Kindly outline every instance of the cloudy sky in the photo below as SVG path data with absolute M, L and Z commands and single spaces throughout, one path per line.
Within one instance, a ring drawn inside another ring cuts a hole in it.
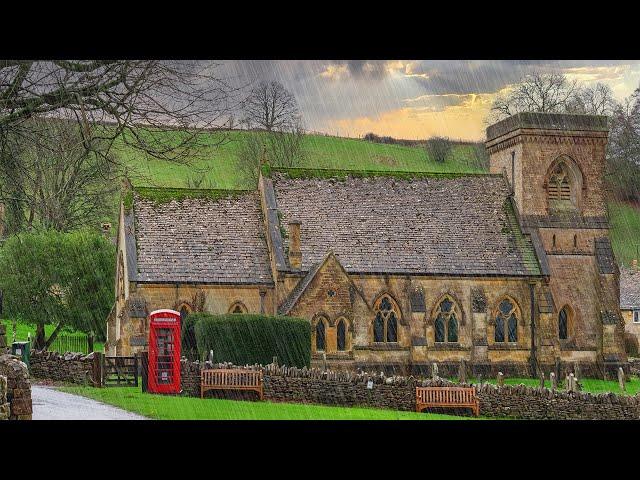
M 484 137 L 485 120 L 492 102 L 499 92 L 506 91 L 523 77 L 533 72 L 561 72 L 586 84 L 600 82 L 608 84 L 618 100 L 628 96 L 640 85 L 640 61 L 497 61 L 493 60 L 453 61 L 408 60 L 372 61 L 301 61 L 235 61 L 221 61 L 217 72 L 236 85 L 247 85 L 260 80 L 278 80 L 296 95 L 307 129 L 345 136 L 359 136 L 369 132 L 401 138 L 424 138 L 434 135 L 445 135 L 452 138 L 479 140 Z

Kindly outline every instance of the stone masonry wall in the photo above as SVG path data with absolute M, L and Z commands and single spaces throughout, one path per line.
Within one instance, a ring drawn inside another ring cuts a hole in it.
M 7 400 L 7 378 L 4 376 L 0 376 L 0 420 L 8 420 L 10 415 L 10 406 Z
M 0 356 L 0 376 L 6 377 L 7 381 L 6 392 L 6 401 L 9 405 L 10 412 L 9 419 L 14 420 L 31 420 L 32 416 L 32 410 L 31 387 L 29 372 L 26 365 L 13 355 L 5 354 Z M 2 405 L 2 395 L 0 391 L 0 405 Z
M 410 411 L 415 411 L 415 386 L 451 386 L 458 385 L 442 379 L 432 380 L 423 380 L 412 377 L 389 377 L 364 373 L 323 371 L 319 369 L 276 367 L 272 365 L 235 367 L 229 364 L 212 364 L 205 362 L 205 368 L 245 368 L 262 369 L 264 377 L 264 395 L 266 400 L 346 406 L 361 406 Z M 503 417 L 521 419 L 551 419 L 556 420 L 579 419 L 595 420 L 640 419 L 640 395 L 630 396 L 610 394 L 571 393 L 523 386 L 497 386 L 489 384 L 476 385 L 477 394 L 480 401 L 480 415 L 487 417 Z M 182 386 L 185 395 L 200 396 L 200 363 L 183 360 L 181 364 Z M 373 380 L 373 389 L 367 389 L 368 380 Z
M 76 353 L 69 353 L 61 354 L 56 352 L 42 351 L 32 351 L 30 361 L 31 375 L 36 378 L 80 384 L 87 384 L 91 383 L 93 368 L 93 352 L 87 355 Z

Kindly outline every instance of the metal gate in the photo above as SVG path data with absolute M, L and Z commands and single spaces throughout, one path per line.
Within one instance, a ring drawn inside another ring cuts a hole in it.
M 102 370 L 102 383 L 104 387 L 117 386 L 129 386 L 138 387 L 138 356 L 104 356 L 104 362 Z

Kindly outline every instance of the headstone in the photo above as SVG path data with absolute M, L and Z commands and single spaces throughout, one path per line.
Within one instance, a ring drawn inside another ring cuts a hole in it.
M 438 379 L 438 367 L 436 362 L 432 363 L 432 380 L 435 381 Z
M 618 378 L 619 386 L 622 391 L 626 391 L 625 379 L 625 375 L 622 367 L 618 367 Z
M 580 367 L 579 363 L 574 363 L 574 373 L 577 381 L 578 380 L 582 378 L 581 374 Z
M 211 349 L 209 353 L 209 361 L 212 362 L 213 362 L 214 354 L 213 355 L 213 350 Z
M 323 367 L 323 371 L 327 371 L 327 363 L 326 352 L 323 352 L 322 355 Z
M 541 370 L 540 369 L 539 376 L 539 381 L 540 381 L 539 385 L 541 389 L 544 389 L 545 385 L 545 376 L 543 371 Z
M 372 388 L 373 390 L 373 386 L 374 384 L 373 379 L 369 379 L 367 382 L 367 389 L 371 390 Z
M 575 377 L 576 376 L 572 373 L 570 373 L 568 377 L 568 381 L 567 390 L 570 392 L 576 392 Z
M 498 372 L 497 377 L 497 384 L 499 387 L 503 387 L 504 385 L 504 376 L 502 372 Z
M 550 372 L 549 378 L 550 376 L 550 382 L 551 388 L 554 392 L 557 388 L 557 378 L 555 373 L 554 372 Z
M 466 377 L 466 366 L 465 361 L 464 359 L 460 361 L 459 368 L 458 377 L 459 383 L 464 384 L 465 384 L 467 380 Z

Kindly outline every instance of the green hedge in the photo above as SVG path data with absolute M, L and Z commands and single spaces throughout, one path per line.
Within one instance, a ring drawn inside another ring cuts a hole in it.
M 245 315 L 236 314 L 216 315 L 201 313 L 195 313 L 188 316 L 195 324 L 195 334 L 200 357 L 204 358 L 212 349 L 214 362 L 231 362 L 238 365 L 259 363 L 260 364 L 270 364 L 274 356 L 278 357 L 278 364 L 301 367 L 310 365 L 311 334 L 310 325 L 307 320 L 283 316 Z
M 200 356 L 198 355 L 197 344 L 195 333 L 195 325 L 199 319 L 198 314 L 193 314 L 189 313 L 183 320 L 181 326 L 181 355 L 194 362 Z

